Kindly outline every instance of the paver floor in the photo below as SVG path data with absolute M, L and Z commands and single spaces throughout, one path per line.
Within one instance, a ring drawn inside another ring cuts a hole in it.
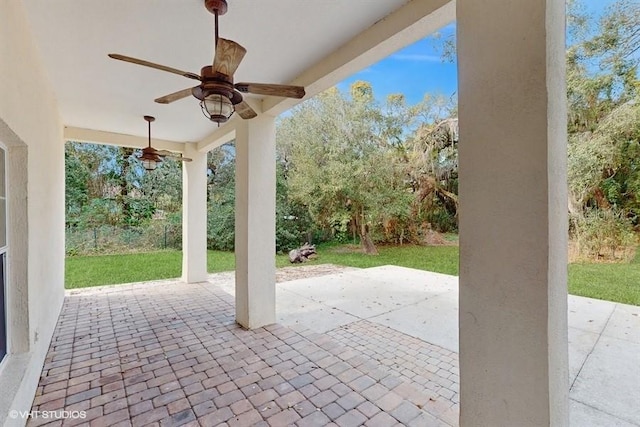
M 382 335 L 405 347 L 406 353 L 393 355 L 389 346 L 369 349 L 373 345 L 361 340 L 363 349 L 350 345 L 350 335 L 371 332 L 374 337 L 383 326 L 361 323 L 326 334 L 276 325 L 251 331 L 243 330 L 234 321 L 233 298 L 211 283 L 191 285 L 166 282 L 122 286 L 73 292 L 67 296 L 46 361 L 33 406 L 33 411 L 84 411 L 85 418 L 57 420 L 39 418 L 30 420 L 28 425 L 140 426 L 144 425 L 261 426 L 445 426 L 455 424 L 457 417 L 457 395 L 452 380 L 445 384 L 454 389 L 446 393 L 442 373 L 434 372 L 439 356 L 454 376 L 457 368 L 451 352 L 389 330 L 382 330 Z M 414 354 L 424 356 L 416 362 L 416 375 L 410 375 L 399 358 L 412 358 Z

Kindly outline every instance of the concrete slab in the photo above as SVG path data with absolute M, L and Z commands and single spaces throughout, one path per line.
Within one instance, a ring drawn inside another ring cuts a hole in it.
M 586 405 L 585 405 L 572 399 L 570 401 L 570 427 L 637 427 L 637 425 L 630 423 Z
M 577 328 L 569 327 L 568 332 L 568 346 L 569 362 L 570 384 L 573 384 L 579 372 L 586 361 L 588 356 L 593 350 L 600 335 L 598 333 L 590 332 Z
M 278 322 L 286 326 L 306 328 L 323 334 L 363 318 L 454 352 L 458 352 L 458 281 L 457 277 L 393 266 L 383 266 L 279 283 L 276 288 Z M 640 307 L 619 304 L 569 295 L 568 300 L 569 365 L 571 389 L 571 427 L 640 426 L 640 320 Z M 228 274 L 215 282 L 227 292 L 233 295 L 233 274 Z
M 435 293 L 440 293 L 458 289 L 458 277 L 449 275 L 419 270 L 409 268 L 390 265 L 375 267 L 351 272 L 349 274 L 364 276 L 362 277 L 374 278 L 378 281 L 386 282 L 395 287 L 403 285 L 415 286 L 420 285 L 423 290 Z
M 577 328 L 586 331 L 600 333 L 604 330 L 605 326 L 616 306 L 616 303 L 577 296 L 569 295 L 568 300 L 568 323 L 569 327 Z
M 224 291 L 229 294 L 235 296 L 235 273 L 231 271 L 232 272 L 223 272 L 214 274 L 210 274 L 208 278 L 208 282 L 220 287 Z
M 285 282 L 278 285 L 282 288 L 326 305 L 332 308 L 336 308 L 363 319 L 378 315 L 445 293 L 446 289 L 434 289 L 433 284 L 422 284 L 419 279 L 412 281 L 401 281 L 397 283 L 391 281 L 379 280 L 375 274 L 363 275 L 359 272 L 349 272 L 333 275 Z
M 358 318 L 339 309 L 333 308 L 282 288 L 281 286 L 277 286 L 276 291 L 276 310 L 277 322 L 287 326 L 296 327 L 301 326 L 318 333 L 324 333 L 328 331 L 344 325 L 358 320 Z
M 617 417 L 628 422 L 640 424 L 640 344 L 633 342 L 605 336 L 601 336 L 593 351 L 586 361 L 570 392 L 570 398 L 608 414 L 613 414 Z
M 369 320 L 392 328 L 411 336 L 419 338 L 425 341 L 445 348 L 452 351 L 457 352 L 459 347 L 458 338 L 458 294 L 454 291 L 439 295 L 429 299 L 368 319 Z
M 622 304 L 616 304 L 615 309 L 603 333 L 604 335 L 630 341 L 640 345 L 640 307 Z M 640 366 L 640 353 L 638 353 L 638 363 Z

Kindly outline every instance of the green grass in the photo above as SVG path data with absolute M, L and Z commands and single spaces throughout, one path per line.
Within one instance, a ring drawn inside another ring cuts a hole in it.
M 378 246 L 379 255 L 375 256 L 366 255 L 361 252 L 359 246 L 348 245 L 322 244 L 317 247 L 319 257 L 311 262 L 315 264 L 332 264 L 362 268 L 366 268 L 387 265 L 394 265 L 430 271 L 454 275 L 458 275 L 458 246 L 416 246 L 412 245 L 396 246 Z M 290 265 L 287 256 L 282 255 L 277 257 L 276 263 L 278 267 Z
M 182 257 L 182 251 L 161 251 L 157 252 L 114 255 L 66 257 L 65 280 L 67 289 L 113 284 L 144 281 L 179 277 L 181 275 Z M 208 251 L 208 272 L 216 272 L 233 270 L 235 266 L 234 254 L 229 252 L 215 251 Z
M 66 285 L 67 289 L 120 283 L 124 283 L 180 277 L 181 272 L 182 254 L 178 251 L 163 251 L 149 253 L 95 256 L 68 257 L 66 261 Z M 309 263 L 295 265 L 323 264 L 327 263 L 364 268 L 386 265 L 395 265 L 454 275 L 458 275 L 458 246 L 444 246 L 426 247 L 406 245 L 402 246 L 379 246 L 379 256 L 368 256 L 359 252 L 358 248 L 350 245 L 324 244 L 318 246 L 319 257 Z M 571 294 L 635 305 L 640 305 L 640 253 L 631 263 L 610 264 L 596 263 L 577 263 L 569 265 L 569 290 Z M 233 253 L 217 251 L 208 251 L 208 269 L 210 273 L 233 270 L 236 265 Z M 277 255 L 276 260 L 276 267 L 291 266 L 286 255 Z
M 640 265 L 636 264 L 590 264 L 580 263 L 569 265 L 569 292 L 574 295 L 578 295 L 593 298 L 635 305 L 640 305 Z

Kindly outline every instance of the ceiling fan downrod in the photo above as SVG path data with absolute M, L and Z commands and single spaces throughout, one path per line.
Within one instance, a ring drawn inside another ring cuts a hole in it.
M 155 122 L 155 117 L 146 115 L 142 117 L 144 118 L 144 120 L 148 122 L 148 146 L 151 147 L 151 124 L 154 120 Z
M 144 120 L 148 122 L 148 146 L 142 150 L 142 155 L 139 157 L 143 164 L 144 168 L 148 171 L 152 171 L 156 169 L 158 163 L 162 162 L 162 159 L 151 146 L 151 123 L 155 121 L 155 117 L 151 116 L 145 115 Z
M 215 16 L 215 23 L 214 27 L 215 37 L 215 46 L 217 46 L 219 37 L 218 24 L 218 20 L 219 16 L 223 15 L 227 12 L 228 6 L 226 0 L 205 0 L 204 2 L 207 10 Z

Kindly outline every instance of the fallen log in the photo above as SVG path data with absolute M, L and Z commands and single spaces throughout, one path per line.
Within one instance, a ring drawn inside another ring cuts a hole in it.
M 301 263 L 313 258 L 317 256 L 315 245 L 311 245 L 307 242 L 299 248 L 291 250 L 289 253 L 289 259 L 291 263 Z

